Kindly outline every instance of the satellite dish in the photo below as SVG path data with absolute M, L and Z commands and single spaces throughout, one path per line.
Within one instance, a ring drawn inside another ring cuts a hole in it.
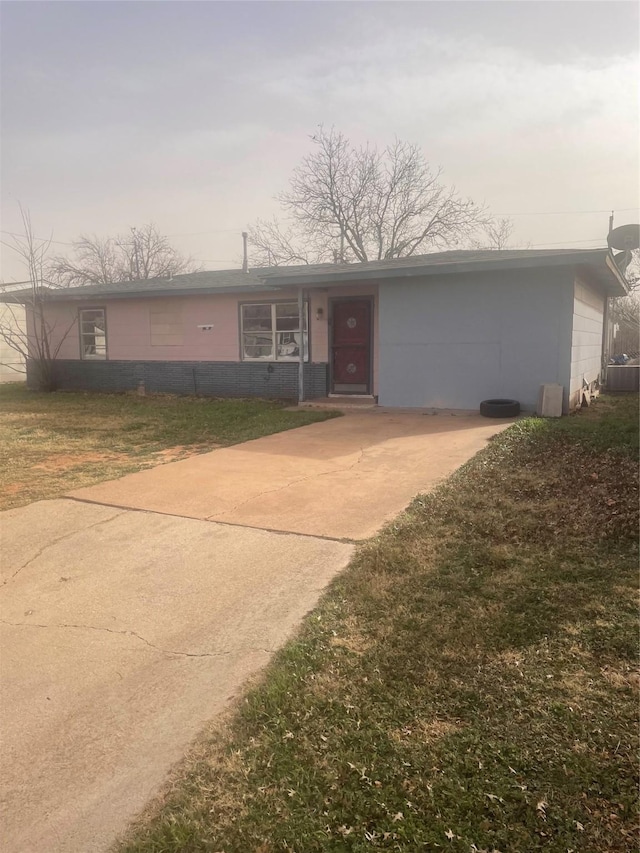
M 624 251 L 630 251 L 640 248 L 640 225 L 636 224 L 627 224 L 614 229 L 608 234 L 608 247 Z
M 614 260 L 618 269 L 622 272 L 623 276 L 632 259 L 632 255 L 630 251 L 621 251 L 614 255 Z

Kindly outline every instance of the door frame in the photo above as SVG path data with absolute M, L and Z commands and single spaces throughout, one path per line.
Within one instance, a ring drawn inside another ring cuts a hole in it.
M 354 296 L 329 297 L 329 339 L 328 344 L 329 366 L 329 393 L 334 395 L 334 383 L 333 366 L 334 360 L 333 356 L 334 342 L 334 306 L 339 303 L 352 302 L 369 302 L 369 346 L 367 378 L 367 392 L 340 392 L 340 396 L 373 396 L 374 330 L 374 297 L 370 295 Z

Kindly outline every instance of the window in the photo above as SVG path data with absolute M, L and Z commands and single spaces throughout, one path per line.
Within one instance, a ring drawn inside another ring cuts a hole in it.
M 301 338 L 300 322 L 297 302 L 283 303 L 272 303 L 246 304 L 241 306 L 241 321 L 242 355 L 243 360 L 299 361 Z M 303 322 L 304 326 L 302 335 L 304 351 L 304 359 L 308 361 L 308 303 L 304 303 Z
M 150 308 L 150 342 L 151 346 L 182 346 L 184 343 L 184 337 L 183 324 L 180 306 L 170 305 Z
M 95 309 L 82 309 L 79 313 L 81 358 L 86 359 L 106 359 L 106 323 L 105 310 L 100 308 Z

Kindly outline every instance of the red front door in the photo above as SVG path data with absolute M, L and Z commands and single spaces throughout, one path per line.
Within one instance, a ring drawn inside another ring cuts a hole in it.
M 334 393 L 370 394 L 371 350 L 371 300 L 355 300 L 334 302 L 332 314 L 332 389 Z

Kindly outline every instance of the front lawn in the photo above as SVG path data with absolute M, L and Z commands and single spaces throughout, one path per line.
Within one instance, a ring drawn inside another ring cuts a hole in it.
M 310 410 L 288 411 L 281 403 L 258 400 L 226 400 L 162 395 L 142 397 L 132 394 L 105 394 L 60 392 L 48 394 L 27 391 L 23 384 L 8 384 L 0 387 L 0 509 L 20 506 L 40 499 L 57 497 L 68 491 L 213 448 L 237 443 L 333 417 L 336 413 Z
M 122 853 L 257 853 L 335 851 L 552 851 L 559 853 L 618 853 L 637 849 L 637 715 L 638 457 L 637 396 L 602 399 L 596 406 L 561 421 L 523 420 L 513 425 L 436 492 L 416 499 L 408 511 L 361 551 L 306 620 L 298 637 L 278 654 L 261 682 L 197 743 L 161 798 L 118 849 Z

